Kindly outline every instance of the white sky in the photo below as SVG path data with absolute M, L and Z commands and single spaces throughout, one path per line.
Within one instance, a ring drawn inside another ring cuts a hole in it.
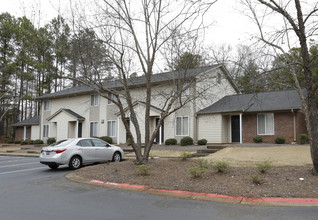
M 236 45 L 240 43 L 245 43 L 249 37 L 248 33 L 254 28 L 255 29 L 254 25 L 249 21 L 247 17 L 238 12 L 236 9 L 240 6 L 237 0 L 219 0 L 216 4 L 212 6 L 209 13 L 211 14 L 211 21 L 215 22 L 213 26 L 207 30 L 205 37 L 205 43 L 217 45 L 225 43 L 226 44 Z M 41 12 L 40 17 L 40 25 L 43 25 L 49 22 L 50 20 L 58 15 L 59 11 L 63 14 L 63 7 L 68 6 L 70 0 L 0 0 L 0 13 L 7 12 L 14 16 L 19 17 L 24 15 L 32 21 L 36 27 L 39 25 L 39 14 L 34 12 Z

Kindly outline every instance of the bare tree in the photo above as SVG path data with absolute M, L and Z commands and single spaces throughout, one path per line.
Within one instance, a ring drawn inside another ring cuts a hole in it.
M 313 60 L 310 59 L 310 53 L 308 47 L 309 38 L 316 37 L 318 33 L 317 27 L 318 3 L 312 0 L 311 3 L 303 2 L 299 0 L 287 1 L 280 1 L 272 0 L 268 1 L 262 0 L 242 0 L 242 2 L 249 9 L 251 17 L 255 22 L 258 28 L 259 32 L 257 39 L 269 46 L 277 53 L 280 54 L 285 55 L 286 65 L 290 67 L 290 73 L 291 73 L 295 83 L 295 87 L 300 95 L 302 106 L 305 116 L 307 129 L 310 136 L 310 143 L 311 155 L 313 163 L 313 173 L 318 174 L 318 121 L 317 98 L 317 93 L 318 85 L 313 83 L 313 73 L 312 66 Z M 301 53 L 301 61 L 297 61 L 290 56 L 288 56 L 288 50 L 296 46 L 300 47 Z M 305 78 L 305 87 L 307 91 L 307 95 L 303 92 L 297 77 L 297 68 L 301 68 Z M 268 25 L 267 21 L 273 21 L 274 18 L 276 20 L 269 25 Z M 269 30 L 268 26 L 277 28 Z
M 179 2 L 158 0 L 143 0 L 139 1 L 119 0 L 95 1 L 96 10 L 93 17 L 83 14 L 80 15 L 82 23 L 78 26 L 94 29 L 104 43 L 106 51 L 105 55 L 109 61 L 113 64 L 112 74 L 116 73 L 114 84 L 120 82 L 118 88 L 110 88 L 105 86 L 103 77 L 100 72 L 94 71 L 96 80 L 87 79 L 83 80 L 76 78 L 82 83 L 89 86 L 102 96 L 111 101 L 118 107 L 122 121 L 129 136 L 138 162 L 143 163 L 147 162 L 152 145 L 165 118 L 185 105 L 193 100 L 193 95 L 186 98 L 181 98 L 182 93 L 192 86 L 194 79 L 187 76 L 187 70 L 175 72 L 170 81 L 176 85 L 171 91 L 161 91 L 160 96 L 166 99 L 160 107 L 161 111 L 160 118 L 153 132 L 150 132 L 150 113 L 152 101 L 152 97 L 159 95 L 154 90 L 153 79 L 155 68 L 155 62 L 163 51 L 164 45 L 177 36 L 181 39 L 184 45 L 191 40 L 187 37 L 203 28 L 203 19 L 205 13 L 215 1 L 206 2 L 202 0 L 194 1 L 187 0 Z M 145 140 L 142 139 L 141 125 L 134 107 L 135 99 L 130 90 L 135 86 L 136 80 L 141 80 L 146 88 L 145 96 L 140 98 L 145 103 L 144 124 Z M 134 129 L 130 128 L 126 120 L 128 114 Z M 129 78 L 130 75 L 136 72 L 143 77 L 137 77 Z M 142 150 L 142 142 L 145 143 L 144 153 Z M 72 80 L 72 75 L 68 77 Z M 76 14 L 73 10 L 73 15 Z

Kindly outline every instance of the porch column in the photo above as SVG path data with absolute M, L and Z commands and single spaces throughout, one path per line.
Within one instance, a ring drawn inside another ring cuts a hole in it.
M 78 125 L 79 123 L 77 119 L 76 123 L 76 127 L 75 131 L 76 133 L 75 132 L 75 137 L 78 138 Z
M 23 128 L 23 140 L 26 140 L 27 138 L 27 128 L 25 125 Z
M 240 144 L 242 144 L 242 128 L 243 130 L 242 125 L 242 113 L 239 114 L 240 124 Z
M 120 119 L 118 116 L 117 121 L 117 125 L 118 123 L 117 130 L 117 144 L 121 143 L 119 142 L 120 132 Z
M 162 126 L 160 126 L 159 129 L 159 145 L 163 144 L 162 143 Z M 160 120 L 160 119 L 159 118 L 159 120 Z

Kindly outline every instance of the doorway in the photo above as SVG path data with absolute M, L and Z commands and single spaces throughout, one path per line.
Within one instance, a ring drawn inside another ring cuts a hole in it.
M 162 124 L 160 128 L 161 132 L 161 143 L 164 143 L 164 122 L 162 122 Z M 160 143 L 160 130 L 157 135 L 155 140 L 155 144 L 156 144 Z M 157 127 L 158 124 L 160 119 L 158 118 L 157 117 L 155 123 Z
M 235 142 L 240 142 L 240 117 L 237 115 L 233 115 L 235 116 L 231 116 L 231 131 L 232 143 Z

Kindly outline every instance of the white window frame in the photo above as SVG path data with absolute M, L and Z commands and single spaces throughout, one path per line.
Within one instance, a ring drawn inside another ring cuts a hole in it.
M 117 98 L 114 94 L 109 92 L 108 95 L 109 97 L 115 100 L 117 100 Z M 107 99 L 107 104 L 109 105 L 113 105 L 114 104 L 111 100 Z
M 175 135 L 178 136 L 189 136 L 189 131 L 190 127 L 189 126 L 190 122 L 189 120 L 189 116 L 176 116 L 175 123 Z M 184 129 L 183 130 L 184 124 L 183 120 L 184 118 L 188 118 L 188 125 L 187 134 L 184 134 L 182 133 Z M 177 127 L 177 122 L 178 118 L 181 118 L 181 127 L 180 131 L 181 129 L 181 134 L 178 134 L 177 131 L 178 130 Z
M 90 137 L 98 137 L 98 132 L 99 134 L 98 130 L 99 130 L 98 126 L 98 122 L 96 121 L 91 121 L 90 123 L 90 127 L 89 131 L 90 133 Z M 92 124 L 96 125 L 96 128 L 94 125 L 93 130 L 92 132 L 92 129 Z
M 257 114 L 257 134 L 260 135 L 274 135 L 275 133 L 275 122 L 274 113 L 261 113 Z M 267 120 L 267 115 L 272 115 L 273 119 L 273 129 L 272 127 L 273 132 L 271 133 L 267 133 L 267 126 L 266 128 L 267 124 L 266 122 Z M 265 124 L 264 122 L 265 128 L 265 133 L 260 133 L 259 128 L 259 117 L 260 115 L 264 115 L 265 117 Z
M 43 110 L 46 111 L 50 111 L 50 103 L 51 105 L 50 100 L 44 100 L 43 103 Z
M 116 137 L 116 128 L 117 124 L 115 120 L 108 120 L 107 123 L 107 136 L 112 137 Z M 109 125 L 110 123 L 111 130 L 109 130 Z
M 50 128 L 49 124 L 43 124 L 43 132 L 42 137 L 44 138 L 48 138 L 50 133 Z M 46 130 L 45 128 L 46 126 Z
M 91 107 L 98 106 L 99 106 L 99 94 L 95 93 L 96 94 L 91 94 Z

